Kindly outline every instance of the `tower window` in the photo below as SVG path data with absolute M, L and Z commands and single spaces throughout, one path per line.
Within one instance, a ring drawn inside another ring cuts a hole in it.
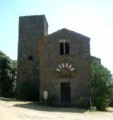
M 33 60 L 33 56 L 31 54 L 28 58 L 28 60 Z
M 65 42 L 67 43 L 60 43 L 60 55 L 65 55 L 69 54 L 69 43 Z

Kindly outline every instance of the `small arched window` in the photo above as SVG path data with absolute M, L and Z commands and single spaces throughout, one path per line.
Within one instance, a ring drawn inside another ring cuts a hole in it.
M 60 43 L 60 55 L 64 55 L 64 43 Z
M 69 43 L 65 43 L 65 54 L 69 54 Z
M 69 43 L 65 42 L 66 43 L 61 42 L 63 43 L 60 43 L 60 55 L 65 55 L 69 54 L 70 50 L 69 49 Z
M 33 60 L 33 56 L 31 54 L 28 58 L 28 60 Z

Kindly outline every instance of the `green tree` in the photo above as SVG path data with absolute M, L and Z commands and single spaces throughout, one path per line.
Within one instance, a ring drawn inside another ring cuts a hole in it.
M 102 65 L 101 64 L 99 61 L 95 60 L 94 60 L 91 65 L 92 72 L 91 73 L 92 77 L 91 88 L 91 98 L 93 106 L 96 106 L 98 110 L 105 110 L 106 106 L 107 108 L 109 104 L 110 104 L 113 92 L 113 87 L 112 76 L 109 70 Z
M 19 92 L 21 93 L 20 97 L 18 93 L 17 99 L 24 100 L 30 100 L 34 101 L 37 100 L 36 86 L 36 84 L 30 81 L 22 81 L 24 82 L 20 82 L 17 86 L 17 89 L 19 89 Z
M 15 92 L 15 88 L 16 76 L 16 65 L 15 61 L 12 60 L 4 54 L 4 53 L 0 51 L 0 96 L 5 97 L 13 97 Z

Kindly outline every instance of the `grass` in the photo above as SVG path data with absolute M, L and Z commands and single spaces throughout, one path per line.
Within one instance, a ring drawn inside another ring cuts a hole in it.
M 109 112 L 113 112 L 113 107 L 109 107 L 105 109 L 108 111 Z

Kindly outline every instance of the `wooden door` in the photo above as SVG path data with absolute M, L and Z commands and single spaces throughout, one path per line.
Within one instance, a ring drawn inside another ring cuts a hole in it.
M 67 105 L 70 104 L 70 83 L 61 83 L 61 101 L 63 105 Z

